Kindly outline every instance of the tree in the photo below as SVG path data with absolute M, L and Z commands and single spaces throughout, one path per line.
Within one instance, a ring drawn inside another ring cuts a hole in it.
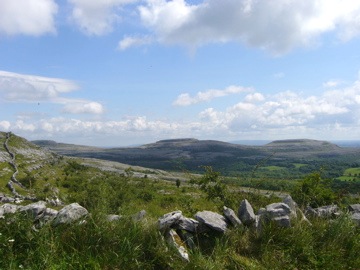
M 225 204 L 226 205 L 230 205 L 232 204 L 231 197 L 228 192 L 226 186 L 223 182 L 223 180 L 220 176 L 220 172 L 214 171 L 212 167 L 210 166 L 204 166 L 205 172 L 203 176 L 198 179 L 192 179 L 190 182 L 199 186 L 201 190 L 205 192 L 207 196 L 207 199 L 210 200 L 214 201 L 219 200 Z
M 336 200 L 336 195 L 330 187 L 331 181 L 329 180 L 322 179 L 320 173 L 316 172 L 311 174 L 307 176 L 295 186 L 291 193 L 291 195 L 296 202 L 304 207 L 305 206 L 317 207 L 326 205 L 334 203 Z

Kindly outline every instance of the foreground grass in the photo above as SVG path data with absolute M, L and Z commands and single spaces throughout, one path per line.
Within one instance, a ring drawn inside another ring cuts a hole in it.
M 41 184 L 45 183 L 60 190 L 59 197 L 67 203 L 77 202 L 87 208 L 91 214 L 83 224 L 76 223 L 66 226 L 53 227 L 46 225 L 38 231 L 32 230 L 32 221 L 20 215 L 10 216 L 0 220 L 0 269 L 293 269 L 360 269 L 360 232 L 346 215 L 335 220 L 311 220 L 312 226 L 298 222 L 293 222 L 293 228 L 279 228 L 273 224 L 266 226 L 261 234 L 249 228 L 232 228 L 225 235 L 209 234 L 202 235 L 195 241 L 197 246 L 190 254 L 190 264 L 182 261 L 176 250 L 165 243 L 156 226 L 157 219 L 165 213 L 176 210 L 182 210 L 185 216 L 192 217 L 197 211 L 208 210 L 220 212 L 224 203 L 216 198 L 208 200 L 206 195 L 195 186 L 183 183 L 178 187 L 174 183 L 144 178 L 136 178 L 98 170 L 63 160 L 58 160 L 59 168 L 51 170 L 44 167 L 36 175 L 28 174 L 37 178 L 32 187 L 41 199 L 51 195 L 51 188 L 44 189 Z M 256 211 L 263 206 L 281 200 L 274 196 L 266 197 L 256 193 L 244 193 L 230 186 L 226 186 L 233 192 L 227 193 L 227 206 L 237 210 L 240 201 L 245 198 L 249 200 Z M 147 211 L 146 218 L 140 222 L 134 222 L 130 216 L 143 209 Z M 105 214 L 119 214 L 125 216 L 119 221 L 110 223 L 105 220 Z
M 224 235 L 204 235 L 197 239 L 198 247 L 190 253 L 191 263 L 183 262 L 174 249 L 166 245 L 158 231 L 155 222 L 151 217 L 141 222 L 134 222 L 129 218 L 125 218 L 117 222 L 107 222 L 102 213 L 95 213 L 88 217 L 85 224 L 75 224 L 53 228 L 48 225 L 44 227 L 37 232 L 31 229 L 31 221 L 19 215 L 9 224 L 8 220 L 0 220 L 0 269 L 178 269 L 360 269 L 360 258 L 358 254 L 360 247 L 360 232 L 346 216 L 332 221 L 312 220 L 313 226 L 296 223 L 293 228 L 281 229 L 270 223 L 260 235 L 250 229 L 239 228 L 230 230 Z

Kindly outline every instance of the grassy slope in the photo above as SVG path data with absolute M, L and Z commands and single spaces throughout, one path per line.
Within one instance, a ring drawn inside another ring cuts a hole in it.
M 45 225 L 39 232 L 32 231 L 30 221 L 19 216 L 16 223 L 9 224 L 4 220 L 0 220 L 1 243 L 0 250 L 0 269 L 16 269 L 20 268 L 31 269 L 296 269 L 357 269 L 360 265 L 358 253 L 360 246 L 360 232 L 348 218 L 340 218 L 332 222 L 312 219 L 313 227 L 299 222 L 293 222 L 294 228 L 280 229 L 274 225 L 266 226 L 261 236 L 252 230 L 240 228 L 232 228 L 224 235 L 203 235 L 196 240 L 197 248 L 190 253 L 191 263 L 182 262 L 175 250 L 165 244 L 156 227 L 157 218 L 169 211 L 182 210 L 185 216 L 192 217 L 198 210 L 210 210 L 220 212 L 222 202 L 218 200 L 207 200 L 202 192 L 194 186 L 181 184 L 179 188 L 173 183 L 150 179 L 121 176 L 115 173 L 100 173 L 91 179 L 88 173 L 95 174 L 92 168 L 78 166 L 74 164 L 67 166 L 68 178 L 76 181 L 68 181 L 66 202 L 76 201 L 85 206 L 92 214 L 82 226 L 77 224 L 54 228 Z M 232 194 L 233 198 L 231 207 L 237 209 L 240 200 L 247 197 L 256 211 L 270 202 L 279 201 L 277 197 L 266 197 L 250 193 L 237 192 Z M 135 224 L 129 217 L 143 208 L 147 211 L 146 219 Z M 104 214 L 120 214 L 124 216 L 120 222 L 110 223 L 105 221 Z
M 185 216 L 192 217 L 197 211 L 208 210 L 220 212 L 223 205 L 221 199 L 207 200 L 205 195 L 195 186 L 182 182 L 179 188 L 172 182 L 146 177 L 134 177 L 136 171 L 121 168 L 117 171 L 101 170 L 97 166 L 89 167 L 81 164 L 89 164 L 89 160 L 62 158 L 50 155 L 46 160 L 40 158 L 42 154 L 36 155 L 22 151 L 20 145 L 26 149 L 26 142 L 16 138 L 11 144 L 12 149 L 18 148 L 18 166 L 23 175 L 35 177 L 30 189 L 40 197 L 50 197 L 56 194 L 67 203 L 78 202 L 89 210 L 91 214 L 86 223 L 80 226 L 76 224 L 55 228 L 46 225 L 38 232 L 32 230 L 30 221 L 20 216 L 12 223 L 7 223 L 8 219 L 0 219 L 0 269 L 183 269 L 358 269 L 360 265 L 358 253 L 360 246 L 360 231 L 345 217 L 331 222 L 312 219 L 313 227 L 302 223 L 294 223 L 294 228 L 280 229 L 275 226 L 268 226 L 261 235 L 247 229 L 231 229 L 224 235 L 204 235 L 196 241 L 197 247 L 190 255 L 191 263 L 185 263 L 180 259 L 176 251 L 165 244 L 156 227 L 156 221 L 162 215 L 173 210 L 182 210 Z M 256 210 L 280 199 L 275 196 L 265 197 L 260 194 L 241 192 L 237 184 L 228 187 L 232 192 L 229 207 L 237 210 L 240 200 L 247 198 Z M 143 209 L 147 211 L 146 220 L 136 224 L 128 217 Z M 104 214 L 119 214 L 125 216 L 120 222 L 110 223 L 105 221 Z M 28 170 L 41 163 L 43 168 Z

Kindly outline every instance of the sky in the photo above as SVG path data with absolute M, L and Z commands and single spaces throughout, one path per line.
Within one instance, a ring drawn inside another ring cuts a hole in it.
M 248 140 L 270 140 L 303 138 L 322 140 L 355 140 L 360 138 L 360 0 L 144 0 L 0 0 L 0 131 L 10 131 L 29 140 L 47 139 L 59 142 L 99 146 L 124 146 L 149 143 L 164 139 L 191 138 L 227 141 Z

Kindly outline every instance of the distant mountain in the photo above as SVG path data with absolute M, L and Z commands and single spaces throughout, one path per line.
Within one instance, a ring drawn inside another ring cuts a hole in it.
M 201 166 L 211 165 L 219 168 L 219 169 L 231 166 L 235 166 L 235 163 L 247 162 L 249 165 L 272 156 L 274 160 L 301 159 L 313 160 L 324 158 L 353 158 L 360 153 L 360 148 L 344 148 L 340 147 L 335 144 L 325 141 L 303 139 L 293 140 L 282 140 L 274 141 L 264 145 L 256 146 L 236 144 L 212 140 L 199 140 L 191 138 L 179 139 L 162 140 L 157 142 L 136 147 L 109 148 L 91 147 L 58 143 L 51 141 L 34 141 L 35 144 L 45 147 L 60 154 L 79 157 L 88 157 L 120 162 L 132 165 L 142 166 L 152 168 L 176 170 L 183 169 L 197 169 Z

